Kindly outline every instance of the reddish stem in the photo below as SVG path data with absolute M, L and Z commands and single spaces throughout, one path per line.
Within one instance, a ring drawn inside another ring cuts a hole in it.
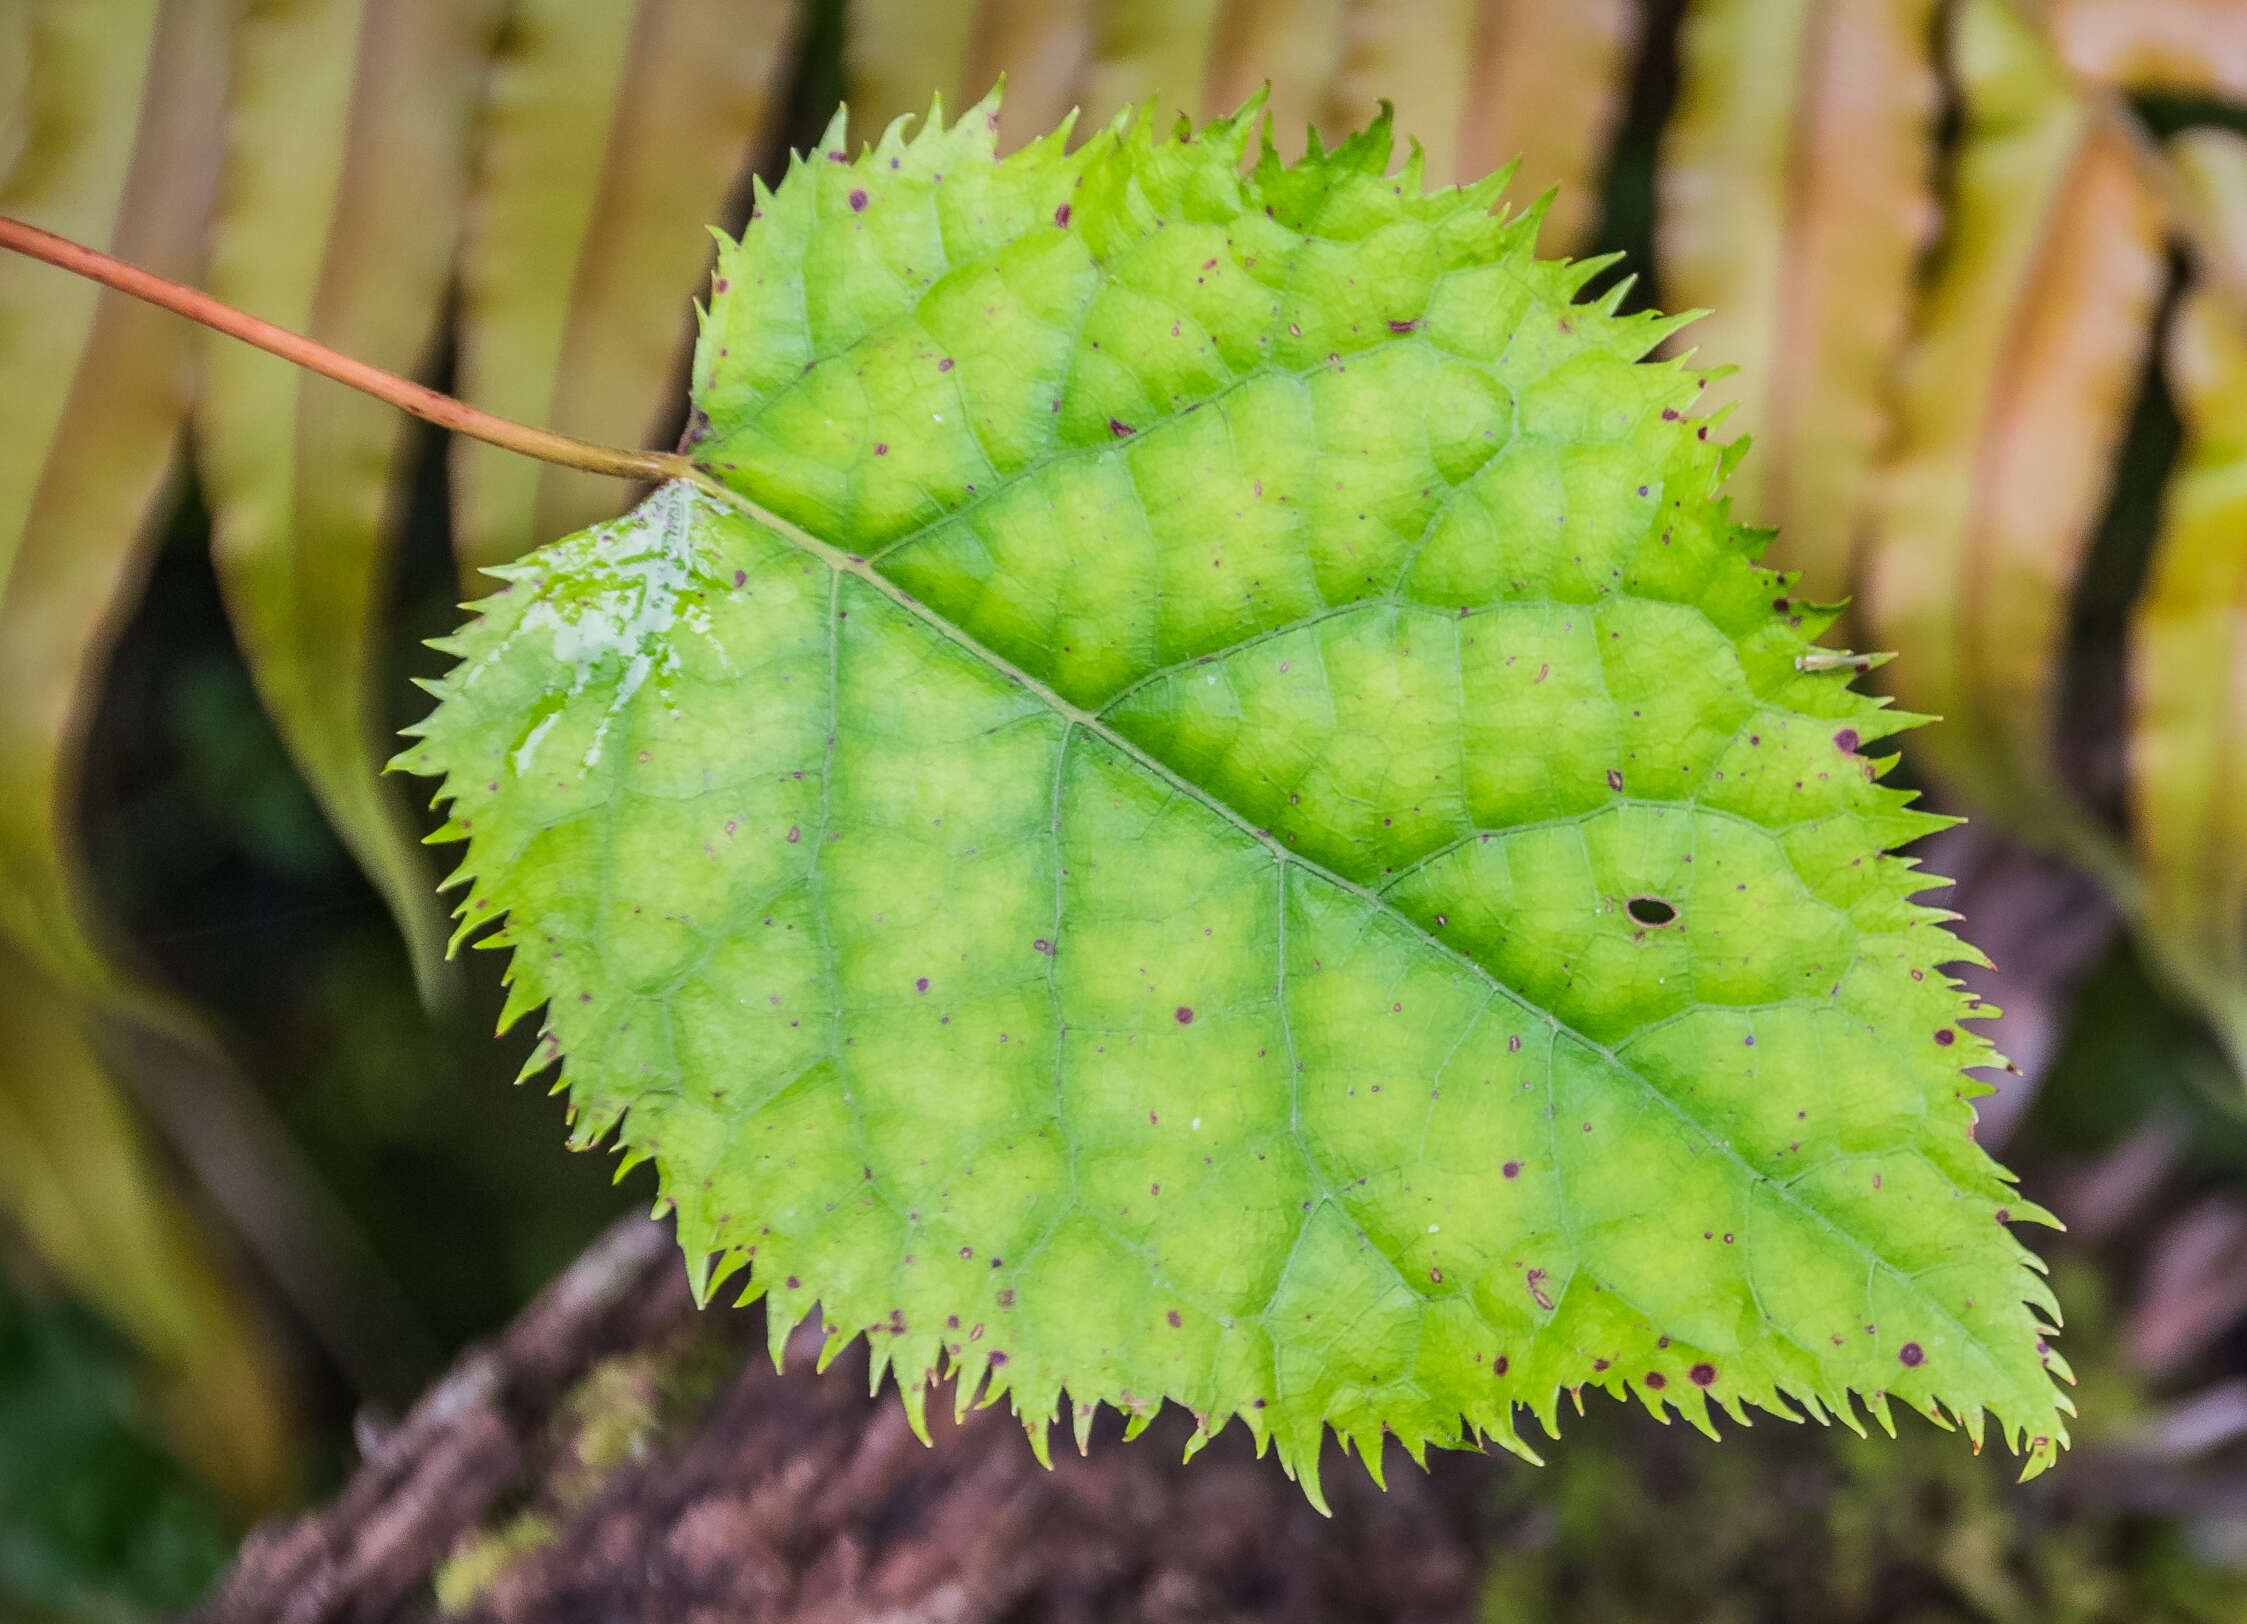
M 548 462 L 623 478 L 653 481 L 692 475 L 690 460 L 673 454 L 625 450 L 603 446 L 503 419 L 425 386 L 357 360 L 194 290 L 27 223 L 0 215 L 0 245 L 173 312 L 384 401 L 431 423 Z

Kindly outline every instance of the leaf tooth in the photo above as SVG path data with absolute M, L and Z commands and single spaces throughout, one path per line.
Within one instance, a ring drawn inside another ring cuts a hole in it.
M 1033 151 L 1042 159 L 1066 151 L 1071 137 L 1079 121 L 1081 109 L 1073 106 L 1063 117 L 1056 128 L 1038 140 L 1028 144 L 1024 151 Z
M 708 1226 L 709 1244 L 718 1252 L 710 1287 L 713 1294 L 722 1290 L 731 1279 L 749 1265 L 749 1255 L 746 1249 L 737 1243 L 723 1239 L 724 1223 Z
M 1417 197 L 1423 193 L 1426 167 L 1426 153 L 1417 136 L 1408 136 L 1408 155 L 1398 180 L 1408 196 Z
M 1512 1406 L 1508 1405 L 1506 1414 L 1496 1427 L 1489 1429 L 1489 1437 L 1502 1448 L 1532 1465 L 1541 1467 L 1545 1464 L 1541 1455 L 1521 1437 L 1515 1427 L 1510 1413 Z
M 993 1359 L 988 1365 L 977 1408 L 989 1408 L 1004 1402 L 1011 1402 L 1012 1381 L 1004 1366 Z
M 447 957 L 451 957 L 478 932 L 486 928 L 492 922 L 488 919 L 467 917 L 467 909 L 463 908 L 460 920 L 447 940 Z
M 1559 188 L 1555 185 L 1550 187 L 1517 213 L 1508 218 L 1501 236 L 1498 257 L 1528 258 L 1532 256 L 1536 240 L 1544 221 L 1557 201 Z
M 938 133 L 941 129 L 941 95 L 933 100 L 930 112 L 924 116 L 904 112 L 894 116 L 874 144 L 870 152 L 863 153 L 853 160 L 853 167 L 863 168 L 879 165 L 881 161 L 894 156 L 902 158 L 913 142 L 905 135 L 906 128 L 920 118 L 924 134 Z
M 1376 116 L 1364 129 L 1349 136 L 1330 155 L 1335 167 L 1356 167 L 1369 176 L 1380 176 L 1387 172 L 1394 149 L 1395 108 L 1392 101 L 1384 99 L 1379 102 Z
M 926 1420 L 926 1399 L 935 1375 L 933 1369 L 924 1364 L 909 1380 L 905 1366 L 900 1362 L 896 1372 L 898 1393 L 909 1427 L 918 1441 L 925 1446 L 932 1446 L 933 1442 Z
M 1134 1402 L 1125 1409 L 1126 1423 L 1123 1437 L 1125 1442 L 1131 1442 L 1145 1432 L 1159 1414 L 1163 1406 L 1159 1399 L 1149 1402 Z
M 1592 308 L 1599 316 L 1622 323 L 1632 319 L 1616 315 L 1620 306 L 1639 281 L 1639 273 L 1631 272 L 1618 279 L 1593 302 Z
M 1844 1388 L 1838 1394 L 1830 1393 L 1826 1395 L 1826 1402 L 1841 1422 L 1860 1438 L 1870 1436 L 1859 1412 L 1860 1395 Z M 1873 1407 L 1870 1397 L 1861 1399 L 1865 1412 L 1872 1413 Z
M 549 1028 L 543 1030 L 524 1060 L 514 1080 L 515 1085 L 519 1086 L 545 1070 L 559 1065 L 562 1057 L 558 1044 Z
M 2056 1323 L 2060 1315 L 2059 1301 L 2047 1277 L 2048 1264 L 2028 1253 L 2029 1260 L 2038 1266 L 2023 1276 L 2019 1287 L 2024 1301 Z
M 1623 1384 L 1626 1396 L 1636 1396 L 1653 1418 L 1665 1426 L 1669 1425 L 1672 1419 L 1669 1403 L 1665 1395 L 1655 1390 L 1642 1378 L 1625 1380 Z
M 1258 159 L 1253 174 L 1254 181 L 1261 187 L 1271 175 L 1284 170 L 1285 166 L 1277 148 L 1273 135 L 1275 119 L 1268 109 L 1260 122 L 1258 136 Z
M 1790 615 L 1801 622 L 1800 633 L 1803 643 L 1813 643 L 1838 621 L 1842 612 L 1841 607 L 1808 604 L 1790 599 Z M 1776 535 L 1776 531 L 1770 531 L 1766 534 L 1765 547 Z
M 1335 1429 L 1346 1453 L 1355 1452 L 1377 1488 L 1386 1491 L 1385 1468 L 1385 1433 L 1376 1425 L 1369 1428 L 1360 1423 L 1345 1432 L 1339 1424 Z
M 1496 1402 L 1479 1398 L 1472 1401 L 1463 1412 L 1471 1447 L 1480 1451 L 1495 1437 L 1505 1424 L 1504 1408 Z
M 1049 1405 L 1018 1406 L 1018 1416 L 1024 1427 L 1033 1456 L 1044 1469 L 1051 1470 L 1050 1433 L 1055 1420 L 1053 1408 Z
M 1237 132 L 1240 140 L 1231 148 L 1235 166 L 1245 154 L 1247 139 L 1252 131 L 1269 123 L 1268 107 L 1271 95 L 1271 84 L 1266 81 L 1253 90 L 1233 111 L 1210 119 L 1204 127 L 1204 140 L 1222 136 L 1230 137 Z
M 1223 159 L 1226 168 L 1237 173 L 1245 159 L 1250 136 L 1257 123 L 1256 117 L 1269 95 L 1269 84 L 1261 87 L 1231 115 L 1211 120 L 1204 125 L 1199 138 Z
M 1549 1439 L 1556 1441 L 1560 1439 L 1559 1406 L 1562 1391 L 1557 1385 L 1544 1390 L 1542 1396 L 1529 1404 L 1532 1414 L 1537 1420 Z
M 971 1345 L 966 1351 L 953 1353 L 954 1391 L 954 1424 L 964 1422 L 971 1410 L 983 1406 L 978 1401 L 978 1391 L 988 1371 L 987 1361 L 981 1345 Z
M 804 1316 L 798 1293 L 790 1292 L 785 1295 L 769 1290 L 770 1278 L 765 1299 L 768 1353 L 776 1373 L 784 1373 L 786 1349 L 793 1332 Z
M 581 1152 L 591 1149 L 615 1126 L 622 1115 L 621 1111 L 611 1106 L 603 1105 L 591 1110 L 578 1121 L 569 1141 L 569 1148 Z
M 849 111 L 847 103 L 839 103 L 824 129 L 816 149 L 819 154 L 847 150 L 849 123 Z M 791 154 L 790 169 L 805 160 L 802 156 Z
M 1324 1495 L 1320 1475 L 1320 1452 L 1325 1428 L 1314 1421 L 1307 1448 L 1292 1426 L 1285 1432 L 1275 1431 L 1275 1439 L 1283 1471 L 1296 1482 L 1315 1511 L 1323 1517 L 1332 1517 L 1331 1509 Z
M 510 973 L 506 978 L 507 996 L 497 1021 L 497 1035 L 503 1035 L 525 1016 L 536 1010 L 546 1002 L 545 995 L 534 986 L 526 976 Z M 542 1045 L 526 1059 L 524 1072 L 516 1078 L 519 1083 L 534 1070 L 543 1068 L 559 1056 L 549 1052 L 544 1060 L 539 1058 Z
M 1566 262 L 1559 272 L 1563 298 L 1572 301 L 1580 290 L 1602 272 L 1619 263 L 1626 257 L 1622 252 L 1616 251 Z
M 1090 1436 L 1098 1405 L 1091 1401 L 1078 1399 L 1071 1393 L 1071 1418 L 1076 1445 L 1080 1456 L 1088 1455 Z
M 826 1321 L 824 1317 L 826 1305 L 821 1304 L 818 1309 L 822 1316 L 823 1332 L 814 1368 L 816 1374 L 823 1374 L 859 1337 L 854 1333 L 845 1334 L 841 1327 Z
M 1486 212 L 1491 210 L 1519 172 L 1521 160 L 1517 157 L 1494 171 L 1456 189 L 1463 211 Z M 1502 232 L 1498 240 L 1501 254 L 1509 240 L 1509 234 Z
M 1424 1472 L 1427 1468 L 1426 1452 L 1432 1440 L 1425 1432 L 1416 1429 L 1411 1432 L 1398 1434 L 1398 1440 L 1415 1466 Z

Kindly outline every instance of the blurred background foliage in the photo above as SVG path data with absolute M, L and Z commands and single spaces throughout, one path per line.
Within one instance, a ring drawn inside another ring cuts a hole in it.
M 1724 366 L 1709 406 L 1759 441 L 1733 488 L 1809 601 L 1850 597 L 1849 638 L 1903 656 L 1872 679 L 1945 724 L 1914 735 L 1906 770 L 1978 829 L 1930 856 L 1958 887 L 2016 1061 L 1984 1123 L 2075 1231 L 2062 1248 L 2090 1445 L 2031 1497 L 1924 1429 L 1893 1453 L 1813 1439 L 1686 1450 L 1617 1415 L 1596 1419 L 1543 1476 L 1506 1475 L 1489 1606 L 1496 1618 L 2247 1618 L 2247 683 L 2247 0 L 0 0 L 0 206 L 501 413 L 607 443 L 668 446 L 681 429 L 686 358 L 711 242 L 849 97 L 854 143 L 938 95 L 964 106 L 1004 71 L 1009 146 L 1080 108 L 1085 129 L 1146 96 L 1206 116 L 1266 85 L 1282 150 L 1359 125 L 1385 97 L 1441 182 L 1521 158 L 1516 205 L 1557 186 L 1543 251 L 1624 254 L 1634 302 L 1714 310 L 1683 341 Z M 635 492 L 432 433 L 342 389 L 25 260 L 0 270 L 0 1613 L 109 1619 L 180 1606 L 200 1591 L 247 1520 L 332 1485 L 361 1426 L 401 1407 L 465 1339 L 493 1327 L 642 1187 L 560 1153 L 559 1107 L 508 1086 L 528 1040 L 494 1042 L 491 962 L 448 963 L 422 813 L 377 772 L 476 570 L 616 510 Z

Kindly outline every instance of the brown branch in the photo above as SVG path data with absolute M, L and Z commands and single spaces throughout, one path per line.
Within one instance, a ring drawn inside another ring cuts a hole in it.
M 637 1216 L 620 1221 L 545 1289 L 494 1345 L 467 1353 L 394 1430 L 367 1447 L 365 1463 L 328 1510 L 253 1530 L 219 1592 L 196 1618 L 207 1624 L 358 1624 L 384 1618 L 421 1583 L 463 1530 L 474 1526 L 523 1468 L 526 1450 L 561 1395 L 609 1352 L 644 1342 L 694 1309 L 677 1248 L 668 1227 Z
M 1494 1528 L 1485 1512 L 1496 1460 L 1442 1451 L 1424 1476 L 1392 1449 L 1386 1492 L 1330 1444 L 1326 1465 L 1335 1516 L 1324 1518 L 1236 1424 L 1190 1463 L 1182 1459 L 1194 1420 L 1173 1406 L 1139 1444 L 1122 1446 L 1122 1417 L 1104 1413 L 1087 1459 L 1065 1448 L 1047 1471 L 1003 1404 L 955 1414 L 953 1390 L 929 1395 L 930 1448 L 916 1441 L 894 1391 L 869 1392 L 869 1349 L 857 1338 L 821 1373 L 826 1329 L 815 1314 L 788 1340 L 785 1375 L 761 1357 L 766 1329 L 758 1310 L 693 1311 L 676 1245 L 664 1228 L 638 1221 L 599 1243 L 492 1348 L 469 1355 L 379 1444 L 330 1510 L 256 1533 L 212 1606 L 191 1624 L 397 1624 L 457 1616 L 461 1624 L 577 1624 L 586 1619 L 737 1620 L 747 1624 L 996 1624 L 1009 1618 L 1343 1618 L 1381 1624 L 1470 1618 Z M 426 1580 L 449 1556 L 462 1558 L 438 1595 Z
M 0 215 L 0 245 L 173 312 L 384 401 L 436 425 L 548 462 L 621 478 L 655 481 L 691 474 L 690 460 L 675 454 L 616 449 L 520 424 L 481 410 L 438 391 L 360 361 L 194 290 L 32 225 Z

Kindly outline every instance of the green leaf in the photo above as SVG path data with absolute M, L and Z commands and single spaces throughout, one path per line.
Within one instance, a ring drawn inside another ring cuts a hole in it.
M 262 9 L 239 23 L 227 114 L 228 158 L 213 235 L 210 291 L 220 299 L 384 368 L 411 374 L 436 361 L 469 177 L 469 141 L 495 29 L 489 6 L 420 0 L 373 9 L 352 0 Z M 389 407 L 238 342 L 209 343 L 197 449 L 213 517 L 213 556 L 240 645 L 266 705 L 315 794 L 396 917 L 425 994 L 437 990 L 443 933 L 413 829 L 372 771 L 387 652 L 385 632 L 396 524 L 421 430 Z
M 2066 1437 L 2040 1318 L 2055 1306 L 2005 1222 L 2037 1216 L 1973 1142 L 1970 1067 L 1993 1060 L 1941 964 L 1970 956 L 1911 895 L 1929 882 L 1883 850 L 1932 828 L 1861 749 L 1908 720 L 1795 661 L 1824 622 L 1793 603 L 1716 495 L 1735 454 L 1682 415 L 1699 385 L 1679 364 L 1633 364 L 1677 324 L 1571 302 L 1596 267 L 1533 260 L 1537 215 L 1493 216 L 1500 179 L 1423 197 L 1416 160 L 1392 177 L 1385 124 L 1290 169 L 1271 154 L 1242 179 L 1248 114 L 1165 140 L 1129 116 L 1068 154 L 1059 133 L 995 166 L 988 108 L 844 163 L 841 129 L 797 165 L 721 261 L 695 374 L 706 475 L 504 572 L 402 765 L 442 777 L 472 888 L 459 932 L 513 947 L 511 1014 L 544 1005 L 583 1146 L 620 1127 L 628 1162 L 653 1157 L 702 1291 L 746 1264 L 778 1341 L 817 1301 L 837 1340 L 866 1332 L 916 1420 L 938 1369 L 958 1374 L 957 1401 L 1010 1394 L 1040 1447 L 1065 1391 L 1080 1438 L 1103 1401 L 1145 1423 L 1166 1400 L 1273 1442 L 1312 1495 L 1326 1425 L 1378 1466 L 1385 1429 L 1414 1453 L 1479 1433 L 1517 1449 L 1516 1404 L 1555 1429 L 1561 1393 L 1593 1385 L 1703 1425 L 1751 1406 L 1887 1421 L 1889 1400 L 1999 1431 L 2043 1467 Z
M 174 1011 L 110 960 L 83 876 L 76 804 L 84 741 L 111 646 L 164 530 L 188 405 L 197 330 L 178 318 L 15 255 L 0 267 L 0 491 L 0 1226 L 23 1237 L 40 1262 L 132 1339 L 158 1373 L 173 1442 L 246 1510 L 271 1508 L 287 1484 L 291 1439 L 284 1378 L 163 1161 L 150 1150 L 118 1084 L 115 1055 L 95 1052 L 92 1034 L 132 1023 L 179 1031 Z M 38 6 L 30 24 L 24 147 L 0 188 L 0 211 L 92 241 L 163 275 L 191 281 L 200 276 L 234 8 L 225 0 L 153 0 L 144 4 Z
M 194 329 L 178 319 L 13 254 L 0 267 L 0 432 L 10 450 L 0 461 L 0 928 L 63 982 L 108 988 L 116 979 L 83 916 L 73 801 L 82 738 L 111 639 L 140 579 L 176 454 Z M 211 178 L 198 157 L 215 135 L 224 77 L 224 8 L 210 0 L 174 0 L 169 4 L 43 9 L 33 43 L 28 147 L 0 187 L 0 211 L 96 244 L 165 275 L 197 275 Z M 143 80 L 155 60 L 167 62 L 141 105 Z

